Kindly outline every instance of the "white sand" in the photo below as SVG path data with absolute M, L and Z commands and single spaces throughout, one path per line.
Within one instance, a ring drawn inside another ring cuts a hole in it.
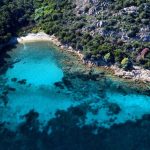
M 49 41 L 54 43 L 54 41 L 57 46 L 61 44 L 58 40 L 54 35 L 50 36 L 43 32 L 38 32 L 40 33 L 30 33 L 26 36 L 17 38 L 18 43 L 25 43 L 32 42 L 45 41 Z

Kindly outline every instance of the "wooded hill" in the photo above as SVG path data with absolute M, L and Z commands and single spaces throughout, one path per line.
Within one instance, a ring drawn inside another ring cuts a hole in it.
M 73 47 L 74 49 L 82 51 L 85 55 L 85 59 L 91 60 L 98 65 L 110 65 L 115 63 L 119 66 L 125 69 L 131 69 L 133 64 L 140 65 L 145 68 L 150 69 L 150 6 L 150 0 L 82 0 L 74 0 L 76 1 L 68 0 L 2 0 L 0 3 L 0 9 L 2 13 L 0 15 L 0 43 L 6 42 L 12 37 L 10 36 L 15 36 L 21 31 L 22 27 L 31 26 L 32 32 L 37 32 L 43 30 L 48 34 L 53 34 L 59 38 L 62 43 Z M 145 49 L 145 47 L 148 50 L 144 53 Z

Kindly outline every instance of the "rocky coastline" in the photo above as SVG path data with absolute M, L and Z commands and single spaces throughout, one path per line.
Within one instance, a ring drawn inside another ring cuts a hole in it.
M 53 35 L 50 36 L 43 32 L 38 32 L 40 33 L 30 33 L 26 36 L 25 37 L 21 37 L 17 38 L 17 42 L 22 44 L 24 43 L 33 42 L 44 41 L 48 41 L 52 43 L 58 47 L 62 50 L 68 50 L 66 51 L 74 53 L 82 60 L 84 64 L 85 63 L 90 67 L 94 66 L 95 65 L 94 62 L 89 61 L 85 61 L 84 59 L 84 55 L 78 50 L 74 50 L 71 46 L 65 45 L 64 45 Z M 126 71 L 120 68 L 115 65 L 111 65 L 113 66 L 104 66 L 104 69 L 105 67 L 108 71 L 110 69 L 114 74 L 115 75 L 122 78 L 127 79 L 129 79 L 135 81 L 150 82 L 150 70 L 146 69 L 144 69 L 138 66 L 134 66 L 132 70 L 130 71 Z

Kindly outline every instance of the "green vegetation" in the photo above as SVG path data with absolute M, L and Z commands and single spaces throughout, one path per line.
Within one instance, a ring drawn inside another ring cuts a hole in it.
M 132 65 L 131 61 L 127 58 L 124 58 L 121 62 L 122 68 L 126 70 L 128 70 L 132 69 Z
M 102 31 L 107 33 L 112 32 L 118 33 L 123 31 L 127 34 L 130 39 L 129 41 L 125 42 L 119 37 L 115 33 L 113 36 L 107 35 L 101 35 L 96 32 L 92 33 L 91 31 L 95 31 L 95 26 L 97 25 L 91 27 L 90 21 L 94 16 L 89 16 L 85 14 L 80 15 L 76 15 L 75 6 L 76 8 L 75 2 L 68 0 L 2 0 L 0 3 L 0 8 L 1 12 L 5 12 L 0 14 L 0 44 L 8 41 L 11 36 L 16 36 L 19 31 L 24 27 L 29 27 L 35 32 L 40 30 L 44 30 L 48 34 L 57 36 L 62 43 L 73 47 L 74 49 L 82 51 L 85 55 L 85 59 L 89 59 L 93 61 L 97 61 L 102 60 L 107 64 L 112 64 L 116 63 L 125 69 L 128 69 L 132 67 L 132 63 L 138 65 L 142 66 L 149 69 L 150 67 L 150 54 L 146 54 L 148 55 L 140 61 L 136 61 L 136 59 L 141 50 L 145 48 L 145 47 L 150 48 L 150 42 L 141 42 L 140 40 L 136 40 L 136 37 L 140 31 L 143 26 L 149 26 L 150 22 L 150 0 L 111 0 L 108 7 L 109 11 L 105 10 L 105 13 L 100 13 L 96 15 L 97 20 L 103 20 L 106 24 L 101 26 Z M 136 13 L 127 13 L 123 8 L 131 6 L 135 6 L 139 8 Z M 90 5 L 83 10 L 87 13 L 90 9 Z M 120 17 L 119 15 L 120 11 L 122 13 Z
M 35 8 L 40 6 L 40 1 L 34 0 L 1 0 L 0 5 L 0 12 L 3 12 L 1 13 L 0 14 L 0 44 L 7 42 L 11 37 L 11 36 L 15 36 L 18 30 L 22 27 L 33 25 L 32 13 L 33 15 L 34 11 Z

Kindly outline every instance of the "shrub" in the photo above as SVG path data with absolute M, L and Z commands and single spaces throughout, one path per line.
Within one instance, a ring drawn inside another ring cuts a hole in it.
M 128 70 L 132 69 L 133 66 L 131 60 L 130 62 L 129 58 L 124 58 L 121 62 L 121 67 L 126 70 Z
M 145 63 L 143 67 L 146 69 L 150 69 L 150 62 L 149 60 L 146 64 Z
M 110 61 L 110 53 L 107 53 L 104 57 L 105 61 L 108 62 Z
M 114 56 L 110 53 L 106 53 L 108 54 L 105 54 L 104 58 L 106 62 L 107 62 L 110 63 L 108 62 L 114 63 Z
M 117 62 L 121 62 L 121 61 L 125 55 L 123 51 L 121 49 L 118 49 L 114 50 L 114 55 L 116 63 Z
M 136 36 L 136 32 L 131 30 L 127 33 L 128 37 L 135 37 Z

